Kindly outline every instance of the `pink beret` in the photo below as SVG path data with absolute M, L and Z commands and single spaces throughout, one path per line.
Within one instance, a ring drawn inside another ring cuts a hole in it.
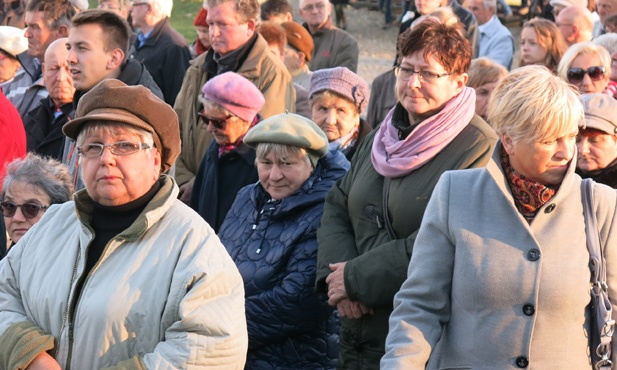
M 213 78 L 206 82 L 202 89 L 205 99 L 220 105 L 233 114 L 246 121 L 251 122 L 266 102 L 262 94 L 253 83 L 235 72 L 227 72 Z

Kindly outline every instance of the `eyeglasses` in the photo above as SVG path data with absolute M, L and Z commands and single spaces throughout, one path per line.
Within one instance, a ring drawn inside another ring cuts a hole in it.
M 0 202 L 0 211 L 4 217 L 12 217 L 15 215 L 17 208 L 21 208 L 21 212 L 26 219 L 31 219 L 37 217 L 37 216 L 41 210 L 45 210 L 49 208 L 49 206 L 44 206 L 32 203 L 18 204 L 11 202 Z
M 143 149 L 149 149 L 150 145 L 143 143 L 138 143 L 127 141 L 123 141 L 110 144 L 101 144 L 97 143 L 89 144 L 85 144 L 79 147 L 78 148 L 78 153 L 82 156 L 88 158 L 93 158 L 98 157 L 102 155 L 105 148 L 109 147 L 111 153 L 117 156 L 126 156 L 137 152 Z
M 204 124 L 206 127 L 208 124 L 212 124 L 216 129 L 222 129 L 224 124 L 228 120 L 234 116 L 230 115 L 222 119 L 216 120 L 206 116 L 203 112 L 199 112 L 198 114 L 200 119 Z
M 605 76 L 605 70 L 603 66 L 593 66 L 586 70 L 579 68 L 572 68 L 568 69 L 567 74 L 567 80 L 572 83 L 580 83 L 584 78 L 586 73 L 592 81 L 597 81 L 602 80 Z
M 439 74 L 432 72 L 423 70 L 421 71 L 416 71 L 412 69 L 400 66 L 395 66 L 395 75 L 399 78 L 404 81 L 411 79 L 414 74 L 418 74 L 420 80 L 428 82 L 434 82 L 443 77 L 452 75 L 452 73 L 447 73 Z
M 320 3 L 312 4 L 308 5 L 302 8 L 303 11 L 311 12 L 313 9 L 321 10 L 325 9 L 326 5 L 324 2 L 318 2 Z
M 146 2 L 142 2 L 140 3 L 133 3 L 132 2 L 131 7 L 134 7 L 144 5 L 149 5 L 151 4 Z

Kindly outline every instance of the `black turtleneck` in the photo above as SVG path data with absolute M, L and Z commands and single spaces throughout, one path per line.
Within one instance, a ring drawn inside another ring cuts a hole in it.
M 577 168 L 575 172 L 583 178 L 590 178 L 599 183 L 607 185 L 617 190 L 617 158 L 606 167 L 602 169 L 586 172 L 581 170 Z

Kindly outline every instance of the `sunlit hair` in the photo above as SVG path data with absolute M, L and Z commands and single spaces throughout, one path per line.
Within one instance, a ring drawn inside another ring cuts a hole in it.
M 590 54 L 594 54 L 598 56 L 605 71 L 606 76 L 610 75 L 611 63 L 611 57 L 608 52 L 604 47 L 597 45 L 592 42 L 582 42 L 573 45 L 567 50 L 558 66 L 557 75 L 566 81 L 567 81 L 567 73 L 573 62 L 579 55 Z
M 29 185 L 45 193 L 50 199 L 51 204 L 56 204 L 63 203 L 69 200 L 73 192 L 73 187 L 68 167 L 56 160 L 48 157 L 43 157 L 30 153 L 24 158 L 16 159 L 8 164 L 6 168 L 6 173 L 3 184 L 1 197 L 4 198 L 6 191 L 16 182 L 21 182 Z
M 599 36 L 593 39 L 592 42 L 597 45 L 604 47 L 608 51 L 610 55 L 617 53 L 617 33 L 608 33 Z
M 69 0 L 33 0 L 26 2 L 26 12 L 44 12 L 44 17 L 48 27 L 52 30 L 56 30 L 62 26 L 66 26 L 67 30 L 71 25 L 71 20 L 76 13 L 75 7 L 73 5 Z
M 411 24 L 410 28 L 413 28 L 420 23 L 425 20 L 431 18 L 437 20 L 442 23 L 448 26 L 453 26 L 455 27 L 460 26 L 459 29 L 464 32 L 464 30 L 460 24 L 459 19 L 454 13 L 451 7 L 447 6 L 448 7 L 440 7 L 425 15 L 422 15 Z
M 135 135 L 140 137 L 142 141 L 152 147 L 154 147 L 154 141 L 153 134 L 143 129 L 127 124 L 119 122 L 103 121 L 92 121 L 84 124 L 76 139 L 76 144 L 78 147 L 82 145 L 86 139 L 91 135 L 104 133 L 113 137 L 121 135 Z
M 470 65 L 472 54 L 471 46 L 469 42 L 463 35 L 458 26 L 449 26 L 429 17 L 414 27 L 400 34 L 398 38 L 398 49 L 400 53 L 398 62 L 400 63 L 404 57 L 408 57 L 417 52 L 422 52 L 425 59 L 431 56 L 440 64 L 442 65 L 447 73 L 460 74 L 467 72 Z
M 167 17 L 171 17 L 171 13 L 173 8 L 173 0 L 143 0 L 143 2 L 151 4 L 152 7 L 156 14 L 162 15 Z
M 236 15 L 236 20 L 240 23 L 245 23 L 251 20 L 256 21 L 254 22 L 259 23 L 260 17 L 260 13 L 261 9 L 258 0 L 204 0 L 204 7 L 209 10 L 222 4 L 229 2 L 233 3 L 235 5 Z
M 283 56 L 287 42 L 286 32 L 284 28 L 279 24 L 272 21 L 264 21 L 259 25 L 258 31 L 266 41 L 268 45 L 272 46 L 273 45 L 277 46 L 280 51 L 281 56 Z
M 555 70 L 568 47 L 562 33 L 551 20 L 535 18 L 524 23 L 522 28 L 533 28 L 535 31 L 537 39 L 537 43 L 547 51 L 547 53 L 543 65 L 551 70 Z M 523 65 L 522 54 L 519 57 L 516 65 L 521 66 Z
M 121 49 L 126 56 L 129 48 L 129 42 L 130 28 L 126 20 L 115 13 L 100 9 L 90 9 L 78 13 L 73 19 L 72 29 L 83 25 L 96 24 L 100 26 L 105 39 L 104 42 L 104 50 L 109 53 L 115 49 Z
M 478 58 L 471 61 L 471 65 L 468 73 L 469 77 L 466 85 L 475 89 L 486 84 L 497 82 L 505 77 L 508 73 L 506 68 L 486 57 Z
M 273 143 L 259 143 L 256 148 L 256 162 L 265 159 L 266 156 L 272 152 L 276 158 L 280 160 L 284 160 L 290 158 L 301 160 L 303 160 L 313 168 L 312 161 L 308 152 L 304 148 L 288 145 Z M 314 163 L 316 163 L 318 159 L 317 157 Z
M 504 134 L 510 137 L 513 141 L 524 140 L 531 142 L 538 142 L 546 140 L 551 140 L 576 132 L 580 120 L 584 119 L 584 111 L 577 94 L 565 81 L 554 75 L 546 67 L 534 65 L 519 68 L 512 71 L 502 80 L 491 96 L 488 109 L 488 118 L 491 124 L 500 136 Z
M 341 100 L 348 104 L 349 104 L 350 108 L 357 113 L 358 124 L 359 123 L 360 117 L 360 107 L 355 105 L 353 101 L 346 97 L 333 91 L 329 90 L 325 90 L 314 94 L 309 98 L 309 103 L 311 108 L 315 103 L 324 102 L 331 102 L 334 100 Z

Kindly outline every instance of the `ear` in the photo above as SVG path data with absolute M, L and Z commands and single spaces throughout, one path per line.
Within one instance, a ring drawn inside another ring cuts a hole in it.
M 114 49 L 111 53 L 111 57 L 107 64 L 107 69 L 112 70 L 119 68 L 122 64 L 124 60 L 125 56 L 124 52 L 120 49 Z
M 285 21 L 285 22 L 289 22 L 293 21 L 293 17 L 291 13 L 289 12 L 287 12 L 284 17 Z
M 463 90 L 463 89 L 466 85 L 468 79 L 468 75 L 467 73 L 463 73 L 455 77 L 456 87 L 457 91 L 459 92 Z
M 512 139 L 506 134 L 504 132 L 503 134 L 499 134 L 502 145 L 507 154 L 510 155 L 514 154 L 514 147 Z
M 305 63 L 308 63 L 306 57 L 306 56 L 303 52 L 299 51 L 297 53 L 297 66 L 299 67 Z
M 154 174 L 155 180 L 158 179 L 161 173 L 162 161 L 161 156 L 161 152 L 157 149 L 158 150 L 154 150 L 153 158 L 155 167 L 155 172 Z
M 56 31 L 58 35 L 58 38 L 64 38 L 68 37 L 68 28 L 66 25 L 62 25 L 58 27 Z
M 248 20 L 247 24 L 249 33 L 249 36 L 251 36 L 255 33 L 257 26 L 257 24 L 255 20 L 251 19 L 252 20 Z
M 578 36 L 580 31 L 576 25 L 572 25 L 572 35 L 576 35 Z

